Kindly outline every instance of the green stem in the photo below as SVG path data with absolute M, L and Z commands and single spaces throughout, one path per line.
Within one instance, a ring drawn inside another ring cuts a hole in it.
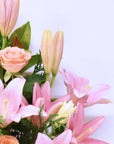
M 7 37 L 3 37 L 2 46 L 2 48 L 3 50 L 6 46 L 7 41 Z
M 2 66 L 0 66 L 0 78 L 3 82 L 3 72 L 4 74 Z
M 7 37 L 2 37 L 2 48 L 0 49 L 4 49 L 6 45 L 7 41 Z M 1 65 L 0 68 L 0 78 L 3 82 L 4 73 L 4 71 Z
M 53 75 L 50 86 L 52 87 L 54 83 L 56 76 L 57 75 Z
M 11 77 L 13 81 L 14 77 L 13 73 L 12 72 L 12 76 Z
M 51 133 L 49 135 L 50 139 L 52 137 L 53 133 L 53 131 L 51 131 Z
M 50 73 L 48 74 L 46 74 L 46 81 L 49 81 Z

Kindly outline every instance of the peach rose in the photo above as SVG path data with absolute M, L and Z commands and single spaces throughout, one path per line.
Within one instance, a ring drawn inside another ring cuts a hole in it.
M 25 52 L 24 49 L 21 49 L 17 47 L 8 47 L 2 50 L 0 50 L 0 55 L 1 63 L 4 69 L 5 69 L 10 72 L 14 73 L 19 72 L 26 64 L 27 66 L 28 61 L 30 60 L 31 56 L 30 52 Z
M 9 135 L 0 135 L 0 144 L 19 144 L 18 140 L 14 137 Z

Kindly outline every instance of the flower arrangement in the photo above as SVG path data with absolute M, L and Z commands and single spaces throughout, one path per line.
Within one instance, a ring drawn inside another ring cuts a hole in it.
M 41 51 L 35 55 L 31 55 L 31 53 L 29 49 L 31 36 L 31 30 L 30 23 L 28 22 L 22 26 L 11 33 L 16 23 L 18 17 L 19 9 L 19 0 L 0 0 L 0 143 L 3 144 L 7 143 L 10 144 L 45 144 L 43 143 L 56 144 L 60 143 L 63 144 L 107 144 L 109 143 L 92 138 L 88 138 L 102 123 L 105 117 L 103 116 L 98 117 L 84 124 L 84 109 L 95 104 L 110 103 L 111 101 L 107 99 L 102 98 L 104 93 L 110 89 L 110 86 L 105 84 L 101 84 L 94 86 L 90 86 L 89 82 L 86 78 L 80 77 L 64 69 L 60 70 L 59 69 L 59 65 L 62 57 L 64 36 L 62 31 L 57 31 L 54 38 L 52 36 L 49 30 L 44 32 L 41 43 Z M 67 94 L 59 98 L 51 98 L 51 87 L 52 87 L 58 71 L 62 74 L 67 91 Z M 34 66 L 34 69 L 32 73 L 25 72 L 30 68 Z M 52 74 L 51 82 L 49 81 Z

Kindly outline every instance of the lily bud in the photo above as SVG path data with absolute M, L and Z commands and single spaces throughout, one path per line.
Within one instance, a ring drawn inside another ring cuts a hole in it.
M 42 60 L 44 67 L 45 73 L 49 75 L 52 69 L 53 63 L 54 52 L 53 43 L 53 39 L 50 31 L 45 31 L 42 38 L 41 47 L 41 52 Z
M 63 51 L 63 46 L 64 38 L 62 30 L 61 32 L 57 31 L 54 38 L 54 59 L 52 71 L 53 75 L 56 75 L 58 71 L 59 65 L 62 57 Z
M 0 29 L 2 36 L 6 37 L 10 34 L 14 27 L 16 23 L 18 17 L 19 9 L 19 0 L 0 0 Z
M 19 144 L 18 140 L 14 137 L 9 135 L 0 135 L 0 144 Z

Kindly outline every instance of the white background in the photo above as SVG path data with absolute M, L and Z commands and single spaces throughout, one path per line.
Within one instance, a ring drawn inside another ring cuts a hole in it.
M 32 37 L 30 49 L 32 50 L 34 55 L 37 52 L 41 45 L 41 40 L 44 30 L 51 30 L 53 37 L 57 30 L 62 30 L 64 33 L 64 52 L 62 61 L 60 67 L 71 71 L 72 72 L 89 79 L 90 81 L 90 85 L 94 85 L 102 83 L 108 84 L 112 87 L 110 92 L 105 96 L 114 102 L 114 0 L 21 0 L 20 7 L 19 19 L 18 20 L 15 29 L 28 21 L 30 21 L 32 29 Z M 91 137 L 100 139 L 105 141 L 111 144 L 114 144 L 114 136 L 113 138 L 114 130 L 114 103 L 106 105 L 98 105 L 85 109 L 85 115 L 86 113 L 85 119 L 88 120 L 93 119 L 94 117 L 103 115 L 107 117 L 106 118 L 103 124 Z M 63 82 L 62 75 L 58 74 L 54 85 L 52 89 L 52 96 L 61 96 L 67 93 Z

